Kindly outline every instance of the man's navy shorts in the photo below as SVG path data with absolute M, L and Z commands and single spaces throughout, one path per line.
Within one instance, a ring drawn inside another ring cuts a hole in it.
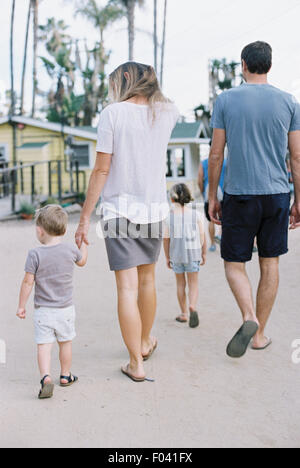
M 251 260 L 252 256 L 255 238 L 257 238 L 259 256 L 263 258 L 275 258 L 288 253 L 288 234 L 290 207 L 290 193 L 286 194 L 270 195 L 229 195 L 225 193 L 223 202 L 222 215 L 222 223 L 223 229 L 221 249 L 222 258 L 228 262 L 232 262 L 243 263 Z

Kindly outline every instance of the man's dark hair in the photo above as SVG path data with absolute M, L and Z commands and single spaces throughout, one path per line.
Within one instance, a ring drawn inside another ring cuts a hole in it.
M 250 73 L 259 75 L 266 74 L 270 71 L 272 64 L 272 48 L 267 42 L 258 41 L 248 45 L 243 49 L 242 54 L 242 60 L 244 60 Z

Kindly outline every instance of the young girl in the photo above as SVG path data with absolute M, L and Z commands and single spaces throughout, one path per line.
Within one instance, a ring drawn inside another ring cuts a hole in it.
M 184 184 L 178 184 L 173 187 L 170 194 L 173 205 L 167 225 L 167 232 L 165 236 L 164 243 L 167 265 L 176 274 L 178 299 L 182 313 L 176 320 L 181 323 L 189 322 L 190 328 L 195 328 L 199 326 L 199 318 L 196 310 L 199 292 L 198 277 L 200 267 L 206 263 L 206 241 L 204 227 L 199 215 L 196 210 L 188 206 L 192 200 L 192 198 L 189 188 Z M 188 308 L 186 290 L 187 282 L 189 289 L 189 310 Z

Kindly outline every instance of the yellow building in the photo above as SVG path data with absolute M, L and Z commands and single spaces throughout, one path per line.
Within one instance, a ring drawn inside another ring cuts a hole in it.
M 26 165 L 33 162 L 45 163 L 38 165 L 35 169 L 35 195 L 49 195 L 49 174 L 47 168 L 48 162 L 51 161 L 51 173 L 53 180 L 52 195 L 57 194 L 57 161 L 61 161 L 62 181 L 62 193 L 71 193 L 70 170 L 70 157 L 78 161 L 80 171 L 79 188 L 82 192 L 86 191 L 89 176 L 95 161 L 96 151 L 97 129 L 89 127 L 81 127 L 75 128 L 53 123 L 20 116 L 11 118 L 0 118 L 0 165 L 7 162 L 10 166 L 14 163 Z M 172 135 L 166 160 L 168 187 L 179 181 L 187 183 L 195 194 L 198 168 L 200 159 L 201 145 L 206 145 L 206 150 L 209 140 L 202 122 L 187 123 L 183 122 L 177 124 Z M 25 185 L 24 193 L 30 192 L 30 177 L 26 176 L 25 168 L 23 176 Z M 14 162 L 13 139 L 13 125 L 16 132 L 16 149 Z

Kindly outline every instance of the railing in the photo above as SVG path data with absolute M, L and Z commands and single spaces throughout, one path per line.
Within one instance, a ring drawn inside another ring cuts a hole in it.
M 25 164 L 21 162 L 18 165 L 10 167 L 10 163 L 2 162 L 0 166 L 0 199 L 3 198 L 11 197 L 11 209 L 12 213 L 16 213 L 16 203 L 17 197 L 23 195 L 30 199 L 33 205 L 39 199 L 56 198 L 60 203 L 68 199 L 76 199 L 80 193 L 85 191 L 86 187 L 86 176 L 85 172 L 79 170 L 79 162 L 75 161 L 70 164 L 69 170 L 65 169 L 64 161 L 56 160 L 58 161 L 51 161 L 37 162 Z

